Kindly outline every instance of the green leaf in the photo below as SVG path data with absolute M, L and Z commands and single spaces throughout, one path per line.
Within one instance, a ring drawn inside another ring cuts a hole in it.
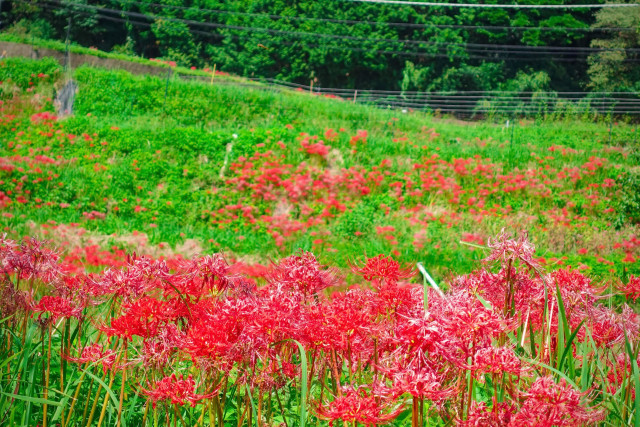
M 115 394 L 107 384 L 102 380 L 98 377 L 87 370 L 80 367 L 79 366 L 79 370 L 83 371 L 87 375 L 96 381 L 104 388 L 109 395 L 116 409 L 119 405 L 119 401 Z M 123 427 L 127 426 L 123 417 L 122 422 Z
M 301 393 L 300 416 L 300 427 L 305 427 L 306 421 L 306 412 L 307 392 L 308 370 L 307 361 L 307 357 L 306 352 L 302 344 L 296 340 L 292 340 L 297 346 L 300 354 L 301 364 Z
M 630 359 L 633 372 L 633 378 L 635 385 L 634 413 L 633 424 L 634 427 L 640 427 L 640 375 L 636 355 L 634 351 L 633 351 L 625 330 L 625 345 Z
M 543 367 L 557 374 L 564 379 L 568 383 L 577 389 L 579 388 L 572 379 L 562 372 L 542 362 L 531 359 L 525 357 L 521 357 L 521 359 L 529 363 Z
M 2 394 L 8 397 L 17 399 L 36 404 L 45 404 L 53 406 L 60 406 L 62 402 L 58 402 L 47 399 L 19 395 L 11 393 L 3 392 L 2 390 Z
M 582 326 L 585 323 L 586 319 L 583 319 L 580 323 L 575 329 L 569 337 L 566 344 L 564 351 L 561 357 L 558 365 L 558 369 L 562 371 L 563 364 L 565 359 L 569 358 L 571 364 L 570 366 L 572 369 L 573 352 L 571 351 L 571 347 L 574 340 Z M 573 372 L 572 375 L 573 377 Z
M 441 289 L 440 288 L 429 274 L 424 267 L 420 261 L 418 264 L 417 262 L 417 267 L 422 274 L 423 276 L 428 282 L 436 291 L 440 296 L 444 297 L 444 295 Z

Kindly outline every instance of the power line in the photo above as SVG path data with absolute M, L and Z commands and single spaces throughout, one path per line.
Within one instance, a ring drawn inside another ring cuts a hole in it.
M 387 107 L 446 112 L 461 114 L 524 114 L 557 113 L 568 112 L 580 114 L 588 113 L 626 115 L 640 115 L 640 92 L 617 92 L 617 94 L 632 96 L 632 98 L 589 97 L 593 94 L 604 94 L 601 92 L 554 92 L 555 96 L 551 95 L 540 97 L 534 92 L 501 92 L 509 95 L 512 99 L 505 100 L 502 96 L 498 96 L 499 91 L 467 91 L 449 92 L 451 95 L 441 95 L 448 92 L 412 92 L 423 95 L 424 100 L 393 98 L 387 93 L 403 94 L 401 91 L 376 91 L 388 94 L 383 96 L 371 95 L 372 91 L 351 89 L 321 88 L 270 79 L 261 79 L 264 86 L 256 86 L 255 84 L 219 81 L 218 84 L 239 86 L 261 90 L 281 90 L 300 91 L 320 96 L 327 95 L 336 96 L 345 101 Z M 184 79 L 197 79 L 205 82 L 209 79 L 198 76 L 180 76 Z M 462 94 L 457 96 L 471 99 L 458 99 L 453 93 Z M 524 98 L 514 99 L 517 95 Z M 583 94 L 587 97 L 575 97 Z M 522 95 L 529 93 L 529 97 Z
M 554 53 L 576 57 L 590 53 L 611 51 L 640 52 L 640 49 L 603 48 L 542 46 L 508 45 L 439 42 L 412 40 L 376 39 L 361 37 L 320 33 L 314 33 L 282 30 L 267 28 L 219 24 L 155 15 L 148 15 L 143 13 L 72 3 L 61 3 L 64 5 L 101 12 L 130 16 L 147 19 L 163 19 L 169 21 L 178 22 L 218 29 L 224 29 L 255 32 L 262 32 L 270 34 L 283 34 L 295 37 L 302 37 L 323 38 L 364 42 L 394 44 L 409 44 L 419 46 L 434 46 L 438 49 L 446 48 L 451 46 L 464 48 L 468 52 L 478 54 L 499 54 L 501 58 L 493 58 L 480 55 L 457 56 L 463 58 L 475 59 L 506 60 L 503 55 L 546 55 Z M 415 56 L 432 57 L 456 57 L 456 54 L 444 53 L 415 52 Z M 395 54 L 402 55 L 410 54 L 414 56 L 414 52 L 390 51 Z M 354 51 L 371 51 L 366 49 L 355 48 Z M 562 61 L 566 61 L 570 58 L 553 58 Z M 385 52 L 391 52 L 386 50 L 375 50 L 376 53 Z M 50 1 L 56 4 L 60 3 Z
M 320 48 L 332 50 L 357 52 L 390 56 L 402 56 L 416 58 L 438 58 L 449 59 L 453 58 L 464 59 L 470 59 L 490 61 L 520 61 L 524 60 L 523 58 L 509 57 L 496 57 L 477 55 L 460 55 L 449 53 L 410 52 L 406 51 L 370 49 L 353 47 L 316 44 L 307 44 L 303 47 L 310 48 Z M 251 36 L 244 36 L 212 33 L 193 29 L 188 29 L 192 33 L 219 39 L 224 38 L 229 38 L 235 40 L 251 40 Z M 151 27 L 152 23 L 147 23 L 102 15 L 98 18 L 116 22 L 127 23 L 138 26 Z M 578 57 L 569 58 L 557 57 L 527 57 L 526 61 L 545 61 L 566 62 L 574 62 Z M 289 46 L 297 46 L 298 42 L 279 41 L 278 44 Z M 54 6 L 42 4 L 39 5 L 49 9 L 58 10 Z M 638 62 L 638 59 L 626 59 L 622 62 Z M 87 16 L 93 16 L 86 12 L 75 12 Z M 137 14 L 147 19 L 151 19 L 151 17 L 141 14 Z M 24 2 L 24 0 L 15 0 L 20 1 Z
M 506 9 L 576 9 L 615 8 L 638 7 L 638 4 L 620 3 L 586 4 L 573 5 L 555 4 L 534 5 L 506 4 L 481 4 L 459 3 L 426 2 L 407 0 L 345 0 L 343 1 L 354 2 L 384 4 L 403 5 L 427 7 L 470 8 L 483 8 Z
M 268 18 L 274 20 L 308 21 L 326 23 L 332 23 L 354 25 L 362 24 L 374 26 L 378 25 L 403 28 L 426 29 L 437 28 L 483 30 L 510 30 L 525 31 L 529 30 L 548 31 L 571 31 L 586 32 L 609 31 L 636 31 L 632 28 L 616 27 L 537 27 L 515 26 L 476 25 L 436 24 L 431 23 L 427 24 L 391 22 L 353 20 L 309 17 L 280 15 L 264 13 L 256 13 L 203 8 L 199 8 L 158 3 L 150 3 L 133 0 L 112 0 L 119 3 L 132 4 L 140 6 L 189 11 L 207 12 L 213 14 L 254 17 L 257 18 Z

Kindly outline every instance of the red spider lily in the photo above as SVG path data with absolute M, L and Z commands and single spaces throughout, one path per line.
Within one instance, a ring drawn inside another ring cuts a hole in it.
M 177 353 L 179 348 L 183 346 L 186 338 L 185 333 L 179 330 L 175 324 L 170 323 L 160 330 L 158 335 L 144 341 L 140 361 L 145 367 L 162 367 L 167 365 L 171 357 Z
M 92 288 L 92 292 L 94 296 L 103 296 L 114 295 L 122 297 L 127 300 L 133 299 L 143 295 L 149 290 L 150 286 L 138 272 L 130 270 L 119 270 L 109 269 L 104 272 L 100 280 L 96 282 Z
M 199 298 L 205 295 L 206 292 L 214 291 L 218 293 L 226 289 L 237 276 L 230 275 L 230 267 L 227 263 L 222 254 L 215 254 L 202 257 L 196 257 L 180 265 L 180 270 L 184 274 L 177 280 L 167 280 L 165 284 L 166 292 L 170 293 L 175 291 L 174 287 L 178 289 L 181 293 L 195 296 Z
M 60 318 L 65 318 L 74 317 L 79 318 L 82 316 L 83 306 L 78 306 L 73 302 L 63 297 L 55 296 L 43 296 L 39 302 L 33 308 L 33 312 L 40 312 L 39 320 L 46 311 L 50 314 L 50 320 L 54 322 Z
M 407 318 L 397 324 L 395 331 L 395 340 L 405 354 L 447 354 L 453 343 L 449 336 L 446 334 L 442 324 L 437 317 L 430 313 L 426 313 L 424 316 Z
M 373 306 L 380 315 L 400 315 L 409 316 L 413 315 L 416 309 L 422 306 L 423 302 L 422 288 L 413 284 L 394 284 L 390 285 L 382 285 L 375 294 L 375 298 L 372 302 Z
M 355 273 L 360 275 L 367 281 L 381 280 L 388 284 L 395 284 L 401 279 L 406 279 L 412 277 L 414 273 L 412 266 L 402 266 L 396 261 L 381 254 L 372 258 L 366 258 L 365 263 L 362 267 L 355 265 L 351 265 L 351 270 Z
M 318 262 L 313 254 L 309 252 L 304 252 L 299 255 L 295 255 L 282 259 L 279 263 L 275 264 L 268 276 L 268 281 L 287 290 L 301 293 L 305 297 L 313 295 L 335 284 L 336 282 L 335 272 L 331 269 L 324 269 Z
M 592 425 L 603 419 L 604 412 L 587 408 L 580 404 L 586 393 L 581 393 L 576 390 L 563 379 L 557 384 L 552 377 L 548 376 L 537 379 L 523 396 L 525 400 L 520 410 L 511 424 L 519 426 L 535 426 L 539 427 Z
M 589 309 L 588 313 L 588 317 L 593 338 L 597 345 L 601 348 L 609 347 L 614 344 L 624 343 L 625 339 L 625 335 L 630 340 L 636 340 L 640 332 L 640 318 L 628 305 L 623 305 L 621 312 L 619 313 L 605 306 L 599 305 Z
M 331 402 L 326 402 L 323 406 L 319 406 L 316 410 L 316 415 L 321 419 L 328 420 L 331 427 L 334 421 L 341 419 L 346 422 L 358 422 L 366 425 L 379 424 L 386 424 L 398 416 L 402 411 L 403 407 L 392 408 L 392 403 L 388 401 L 384 401 L 371 393 L 367 393 L 366 389 L 362 387 L 358 388 L 348 386 L 343 388 L 343 394 Z
M 193 407 L 202 400 L 213 397 L 216 393 L 217 389 L 205 394 L 197 394 L 195 391 L 197 385 L 190 374 L 185 380 L 182 374 L 179 380 L 174 373 L 170 376 L 162 379 L 154 384 L 149 386 L 149 389 L 141 388 L 141 392 L 149 397 L 155 409 L 157 402 L 164 400 L 170 400 L 172 404 L 181 405 L 188 403 Z
M 621 386 L 630 378 L 632 378 L 632 364 L 630 363 L 630 359 L 627 353 L 620 353 L 616 357 L 614 362 L 607 360 L 607 364 L 609 368 L 607 375 L 607 380 L 608 386 L 607 391 L 613 395 L 618 391 Z M 635 388 L 631 388 L 631 396 L 632 402 L 635 397 Z M 640 356 L 637 360 L 640 361 Z
M 473 401 L 466 420 L 458 420 L 455 424 L 459 427 L 514 427 L 518 426 L 512 422 L 514 416 L 515 410 L 514 406 L 510 403 L 506 402 L 498 403 L 496 407 L 492 408 L 488 408 L 484 402 L 479 402 Z
M 479 350 L 475 353 L 474 362 L 470 369 L 477 373 L 504 374 L 510 374 L 519 376 L 526 368 L 522 366 L 522 361 L 517 357 L 512 348 L 504 347 L 495 348 L 497 347 L 490 346 Z
M 420 367 L 414 365 L 399 369 L 394 369 L 387 374 L 393 383 L 392 390 L 394 396 L 398 396 L 407 393 L 414 397 L 431 400 L 437 403 L 444 401 L 454 395 L 457 391 L 455 387 L 446 387 L 443 383 L 443 378 L 447 375 L 439 375 L 430 367 L 424 364 Z
M 627 284 L 620 286 L 620 291 L 625 294 L 626 298 L 632 300 L 634 303 L 640 296 L 640 276 L 636 277 L 636 276 L 631 275 L 627 283 Z
M 578 271 L 566 268 L 557 270 L 547 275 L 548 283 L 554 284 L 550 290 L 554 295 L 557 291 L 555 285 L 560 288 L 564 305 L 567 312 L 570 312 L 575 309 L 583 309 L 593 305 L 600 297 L 599 295 L 608 287 L 604 285 L 598 288 L 593 285 L 591 279 L 585 276 Z
M 271 287 L 263 290 L 260 294 L 260 298 L 254 299 L 255 311 L 261 315 L 253 317 L 252 321 L 245 325 L 244 331 L 244 339 L 257 343 L 260 342 L 275 343 L 291 337 L 298 338 L 299 331 L 303 330 L 302 311 L 299 296 L 286 293 L 279 289 Z
M 181 300 L 177 299 L 166 301 L 162 301 L 149 297 L 144 297 L 134 302 L 123 305 L 125 314 L 111 321 L 111 327 L 104 327 L 103 330 L 110 336 L 116 335 L 128 337 L 130 340 L 133 335 L 137 335 L 143 337 L 150 337 L 158 335 L 162 326 L 172 321 L 188 316 L 188 312 Z
M 102 366 L 104 372 L 112 368 L 116 361 L 116 353 L 110 349 L 105 350 L 101 344 L 92 344 L 82 350 L 80 357 L 73 357 L 67 356 L 66 359 L 76 363 L 90 363 L 99 362 Z
M 162 280 L 166 280 L 171 277 L 168 267 L 164 261 L 157 261 L 147 257 L 139 257 L 135 255 L 129 257 L 127 267 L 123 270 L 118 270 L 110 269 L 105 271 L 100 281 L 96 282 L 93 288 L 96 296 L 108 295 L 112 294 L 121 297 L 127 302 L 144 295 L 151 290 L 157 288 L 162 288 Z
M 48 248 L 46 242 L 38 240 L 34 238 L 25 238 L 23 242 L 16 248 L 15 243 L 11 245 L 5 243 L 4 247 L 2 263 L 2 271 L 9 274 L 16 273 L 20 279 L 26 279 L 37 278 L 47 283 L 52 282 L 60 276 L 61 271 L 58 263 L 59 257 L 58 253 Z
M 256 305 L 251 299 L 235 298 L 217 302 L 205 301 L 192 308 L 194 321 L 188 331 L 182 350 L 189 354 L 193 360 L 202 365 L 224 370 L 228 370 L 234 361 L 255 362 L 257 350 L 265 348 L 269 343 L 263 339 L 259 342 L 243 340 L 246 326 L 259 315 Z
M 542 306 L 540 296 L 541 294 L 544 302 L 544 283 L 537 277 L 533 277 L 525 272 L 519 271 L 513 266 L 509 271 L 505 268 L 501 269 L 498 273 L 491 273 L 485 269 L 481 269 L 464 276 L 460 276 L 453 280 L 452 287 L 463 289 L 473 295 L 479 295 L 490 303 L 492 307 L 504 313 L 507 293 L 513 291 L 512 302 L 514 309 L 514 313 L 526 313 L 532 307 Z
M 460 348 L 466 348 L 470 345 L 482 347 L 489 345 L 492 338 L 498 337 L 505 329 L 505 323 L 497 313 L 484 307 L 480 301 L 474 296 L 464 291 L 455 291 L 448 295 L 446 299 L 448 303 L 440 314 L 444 328 L 447 332 L 449 336 L 457 338 L 460 342 L 465 344 Z
M 374 312 L 371 303 L 373 299 L 373 292 L 359 289 L 354 289 L 342 294 L 336 295 L 332 302 L 324 308 L 325 320 L 325 332 L 330 331 L 324 338 L 338 338 L 334 341 L 323 340 L 311 330 L 309 334 L 328 348 L 332 348 L 344 355 L 355 354 L 366 351 L 372 351 L 374 338 L 378 336 L 374 320 Z
M 493 250 L 488 257 L 482 261 L 488 263 L 496 261 L 500 261 L 508 265 L 518 260 L 525 264 L 530 268 L 535 269 L 539 268 L 538 264 L 533 258 L 535 250 L 534 246 L 528 239 L 527 233 L 523 232 L 517 240 L 510 239 L 504 229 L 500 233 L 495 239 L 488 238 L 487 246 Z

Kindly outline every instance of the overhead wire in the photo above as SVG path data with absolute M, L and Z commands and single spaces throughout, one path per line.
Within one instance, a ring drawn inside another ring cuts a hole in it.
M 611 94 L 602 92 L 574 92 L 556 93 L 547 97 L 537 95 L 528 100 L 525 92 L 520 92 L 516 95 L 505 95 L 505 92 L 496 91 L 491 92 L 477 92 L 477 96 L 470 91 L 464 92 L 441 92 L 433 93 L 401 91 L 369 91 L 363 90 L 358 95 L 360 102 L 364 102 L 398 107 L 432 109 L 454 112 L 482 112 L 485 107 L 477 104 L 484 102 L 493 102 L 494 106 L 486 107 L 486 111 L 499 112 L 527 111 L 527 109 L 538 109 L 543 108 L 539 103 L 568 102 L 584 101 L 589 103 L 589 108 L 602 112 L 612 112 L 616 114 L 640 114 L 640 99 L 619 98 L 610 98 L 614 94 L 638 97 L 637 93 L 616 92 Z M 349 89 L 331 88 L 323 89 L 315 88 L 316 94 L 327 94 L 343 97 L 354 96 L 356 90 Z M 117 22 L 121 22 L 150 27 L 152 23 L 131 20 L 105 15 L 99 13 L 98 18 Z M 308 90 L 308 86 L 287 82 L 281 82 L 271 79 L 269 86 L 288 89 L 292 86 L 297 89 Z M 191 29 L 195 33 L 218 38 L 231 36 L 226 34 L 219 34 Z M 380 51 L 377 53 L 412 54 L 408 52 L 401 52 Z M 592 98 L 563 98 L 570 95 L 579 97 L 585 95 Z M 142 14 L 137 16 L 149 20 L 155 18 Z M 54 6 L 41 4 L 49 9 L 58 9 Z M 607 94 L 607 97 L 592 97 L 598 94 Z M 318 45 L 318 47 L 334 48 L 332 46 Z M 367 49 L 357 49 L 368 52 L 372 51 Z M 539 105 L 530 105 L 536 101 Z M 127 17 L 127 11 L 117 11 L 124 12 Z M 423 102 L 420 98 L 427 98 Z M 346 48 L 350 50 L 357 50 L 352 48 Z M 494 103 L 499 103 L 497 108 Z M 441 55 L 447 57 L 450 55 Z
M 342 1 L 378 4 L 405 5 L 411 6 L 430 7 L 461 8 L 482 8 L 505 9 L 586 9 L 619 8 L 638 7 L 640 5 L 632 3 L 611 3 L 589 4 L 497 4 L 452 3 L 438 2 L 427 2 L 408 0 L 344 0 Z
M 581 32 L 604 31 L 636 31 L 632 28 L 622 27 L 536 27 L 519 26 L 475 25 L 451 24 L 435 24 L 431 23 L 427 24 L 360 20 L 342 19 L 322 18 L 301 16 L 281 15 L 266 13 L 257 13 L 204 8 L 200 7 L 192 7 L 150 2 L 143 2 L 135 0 L 110 0 L 116 3 L 132 4 L 145 7 L 155 7 L 178 10 L 204 12 L 212 14 L 239 16 L 245 16 L 264 19 L 267 18 L 274 20 L 286 20 L 306 22 L 314 22 L 356 25 L 361 24 L 374 26 L 379 25 L 384 26 L 404 28 L 421 28 L 425 29 L 434 28 L 468 29 L 479 30 L 495 30 L 526 31 L 530 30 L 543 31 L 576 31 Z
M 149 15 L 142 13 L 67 2 L 58 2 L 50 0 L 42 0 L 51 3 L 107 13 L 130 16 L 147 19 L 164 19 L 169 21 L 186 23 L 192 25 L 201 26 L 218 29 L 223 29 L 288 35 L 294 37 L 304 37 L 321 38 L 391 44 L 408 44 L 420 47 L 429 46 L 434 46 L 438 49 L 452 47 L 463 47 L 467 52 L 486 55 L 476 55 L 462 56 L 463 58 L 496 60 L 496 58 L 486 57 L 487 54 L 497 54 L 501 56 L 497 60 L 505 60 L 504 55 L 528 55 L 528 60 L 534 59 L 529 55 L 547 55 L 554 53 L 565 55 L 561 58 L 553 58 L 553 60 L 565 61 L 574 59 L 565 56 L 580 57 L 590 53 L 616 51 L 622 51 L 635 53 L 640 52 L 640 49 L 601 48 L 545 46 L 508 45 L 444 42 L 412 40 L 380 39 L 353 36 L 292 31 L 257 27 L 251 27 L 204 22 L 186 19 L 154 15 Z M 441 54 L 430 52 L 407 52 L 376 49 L 374 53 L 387 52 L 397 55 L 405 55 L 428 57 L 454 57 L 452 53 Z M 355 48 L 354 51 L 371 51 L 367 49 Z

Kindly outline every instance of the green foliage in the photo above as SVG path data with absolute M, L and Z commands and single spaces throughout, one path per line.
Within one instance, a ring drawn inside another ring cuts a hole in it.
M 622 124 L 613 128 L 611 147 L 598 140 L 608 141 L 608 124 L 572 120 L 504 123 L 478 122 L 460 123 L 436 119 L 422 113 L 387 110 L 299 93 L 266 91 L 259 83 L 241 86 L 184 80 L 171 74 L 165 103 L 166 77 L 134 76 L 128 73 L 81 67 L 74 72 L 79 86 L 75 107 L 76 115 L 52 124 L 53 128 L 30 120 L 33 114 L 53 107 L 40 96 L 7 103 L 7 114 L 17 116 L 0 128 L 4 157 L 44 155 L 67 163 L 40 169 L 60 175 L 50 181 L 27 178 L 38 169 L 24 164 L 26 172 L 2 170 L 3 191 L 28 191 L 27 203 L 12 203 L 0 223 L 17 235 L 26 232 L 28 223 L 43 224 L 51 220 L 59 224 L 77 223 L 94 235 L 146 233 L 152 246 L 164 242 L 175 248 L 188 239 L 198 240 L 206 251 L 224 248 L 235 254 L 271 258 L 303 247 L 342 265 L 356 254 L 394 253 L 402 260 L 422 260 L 439 280 L 453 264 L 466 272 L 482 254 L 457 244 L 465 233 L 479 233 L 481 237 L 497 232 L 507 224 L 531 227 L 533 236 L 547 258 L 567 256 L 567 265 L 586 264 L 605 277 L 611 267 L 596 260 L 594 249 L 584 256 L 575 252 L 583 246 L 595 248 L 603 236 L 617 243 L 635 230 L 626 219 L 619 235 L 609 227 L 619 214 L 617 188 L 592 190 L 590 186 L 612 178 L 617 184 L 620 171 L 632 168 L 636 161 L 620 147 L 632 138 L 632 127 Z M 549 192 L 526 188 L 489 192 L 482 207 L 470 195 L 498 175 L 519 185 L 526 176 L 552 183 L 560 171 L 584 170 L 592 157 L 607 159 L 603 166 L 573 182 L 568 176 L 549 186 Z M 311 187 L 301 196 L 289 196 L 290 188 L 326 182 L 339 186 L 339 203 L 331 204 L 324 188 L 312 196 Z M 414 166 L 429 159 L 434 160 L 442 179 L 414 195 L 423 172 Z M 306 153 L 300 144 L 304 134 L 324 141 L 331 153 L 327 157 Z M 11 61 L 24 75 L 45 70 L 48 61 Z M 455 161 L 472 162 L 463 168 L 470 173 L 478 160 L 490 170 L 490 175 L 454 172 Z M 348 188 L 343 173 L 367 181 L 363 191 Z M 597 255 L 619 262 L 626 252 L 609 248 Z M 291 230 L 265 219 L 277 214 L 293 224 Z M 309 170 L 309 184 L 299 183 L 295 169 Z M 251 191 L 260 185 L 268 185 L 268 197 Z M 274 180 L 266 175 L 253 182 L 251 176 L 273 170 Z M 637 266 L 621 263 L 620 267 L 636 275 Z M 362 129 L 367 131 L 366 140 L 352 141 Z M 252 162 L 246 174 L 232 168 Z M 286 234 L 281 243 L 274 240 L 273 230 Z M 481 220 L 470 210 L 491 212 Z M 106 215 L 103 219 L 88 219 L 93 211 Z M 458 190 L 441 188 L 449 183 L 461 186 Z M 249 218 L 241 211 L 249 205 L 252 210 Z M 237 179 L 245 174 L 250 180 L 244 183 Z M 50 80 L 40 90 L 51 90 Z M 580 237 L 570 237 L 579 226 Z M 600 195 L 593 206 L 593 192 Z M 0 68 L 0 73 L 18 73 Z M 281 173 L 286 183 L 274 177 Z M 616 212 L 604 211 L 611 206 Z
M 623 181 L 623 190 L 619 204 L 619 216 L 616 221 L 616 225 L 619 227 L 627 223 L 636 224 L 640 224 L 640 174 L 629 171 Z
M 13 86 L 23 90 L 36 87 L 41 84 L 50 84 L 58 78 L 61 73 L 61 68 L 57 61 L 51 58 L 45 58 L 39 62 L 24 58 L 5 58 L 0 60 L 0 81 L 2 81 L 1 91 L 2 97 L 13 96 Z
M 595 53 L 590 56 L 588 69 L 589 81 L 588 85 L 596 91 L 636 91 L 640 89 L 640 71 L 635 64 L 639 57 L 637 53 L 627 51 L 623 49 L 637 49 L 640 45 L 640 8 L 606 8 L 596 12 L 596 19 L 593 28 L 606 27 L 623 28 L 629 30 L 609 33 L 607 38 L 599 38 L 592 41 L 590 46 L 598 48 L 613 49 Z
M 338 2 L 331 0 L 289 2 L 274 0 L 220 2 L 205 0 L 194 3 L 168 2 L 164 8 L 149 0 L 139 2 L 80 0 L 55 11 L 35 6 L 15 5 L 7 16 L 11 22 L 44 20 L 51 23 L 54 38 L 65 39 L 67 19 L 72 18 L 72 40 L 84 45 L 122 52 L 123 45 L 144 57 L 160 57 L 178 62 L 182 66 L 217 64 L 219 69 L 244 76 L 277 78 L 307 84 L 314 79 L 314 86 L 422 90 L 477 90 L 494 89 L 523 70 L 546 71 L 550 76 L 554 90 L 580 89 L 586 82 L 586 63 L 554 62 L 553 55 L 539 60 L 518 55 L 518 60 L 508 62 L 476 48 L 467 50 L 466 45 L 504 44 L 508 45 L 588 47 L 593 34 L 571 30 L 590 27 L 595 19 L 591 9 L 560 14 L 555 10 L 538 10 L 419 8 L 408 6 Z M 96 18 L 96 9 L 86 8 L 81 4 L 146 14 L 154 21 L 151 27 L 135 24 L 140 18 L 121 16 L 122 22 Z M 532 29 L 508 29 L 516 26 L 526 26 Z

